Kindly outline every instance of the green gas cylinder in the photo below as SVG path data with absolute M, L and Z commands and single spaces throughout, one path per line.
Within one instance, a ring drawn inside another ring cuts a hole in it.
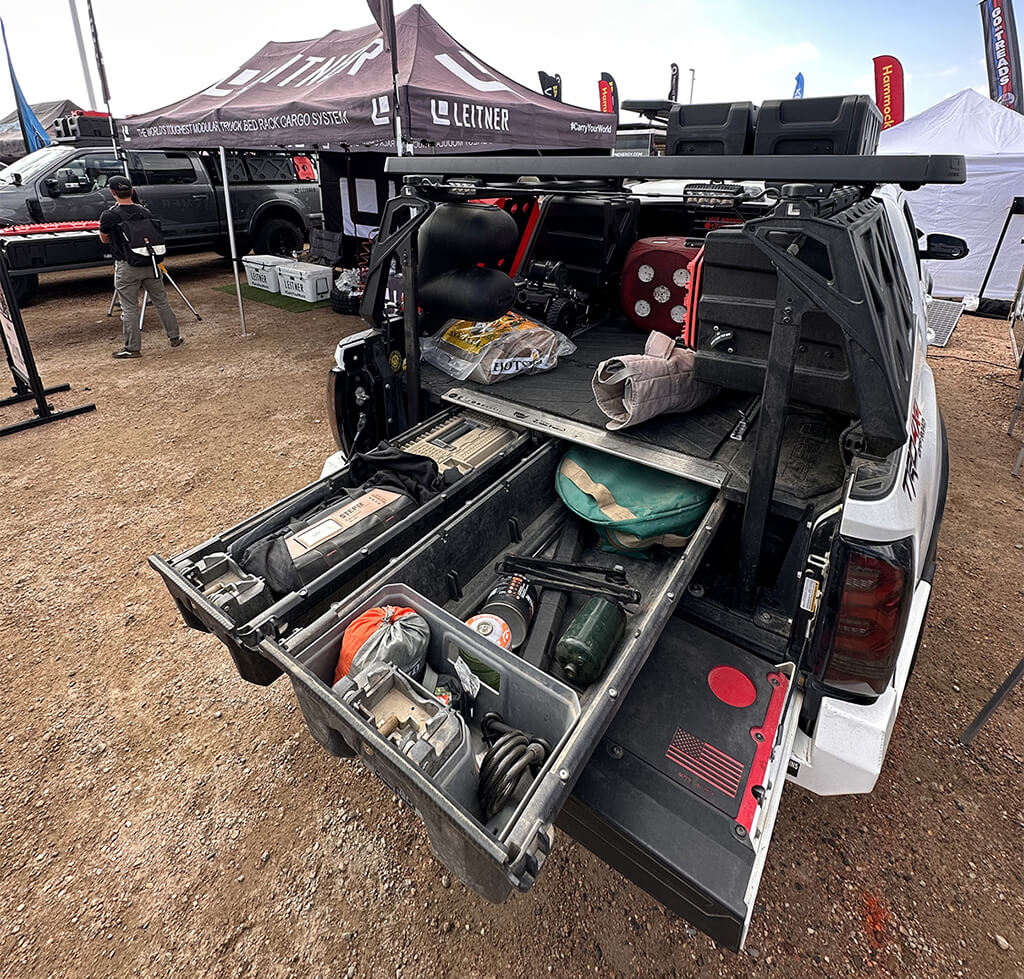
M 601 597 L 592 597 L 583 605 L 557 643 L 554 655 L 568 680 L 584 686 L 590 684 L 599 677 L 606 663 L 623 635 L 626 620 L 624 610 L 617 604 Z

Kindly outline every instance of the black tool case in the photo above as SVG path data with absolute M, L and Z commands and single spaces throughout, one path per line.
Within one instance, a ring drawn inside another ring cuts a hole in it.
M 464 789 L 429 778 L 390 747 L 330 688 L 345 623 L 388 589 L 405 589 L 395 594 L 414 594 L 431 617 L 467 648 L 480 652 L 482 639 L 463 624 L 479 607 L 495 579 L 495 565 L 504 555 L 538 553 L 571 517 L 555 493 L 555 474 L 566 444 L 550 439 L 368 581 L 355 596 L 341 588 L 336 604 L 310 625 L 283 638 L 265 637 L 259 650 L 289 675 L 313 738 L 338 757 L 354 754 L 420 814 L 438 858 L 464 883 L 493 902 L 531 886 L 552 844 L 552 824 L 711 544 L 727 506 L 720 492 L 685 549 L 659 553 L 647 561 L 599 551 L 595 542 L 581 553 L 581 564 L 623 565 L 630 581 L 644 596 L 640 606 L 628 619 L 626 633 L 599 679 L 586 688 L 573 687 L 498 646 L 484 646 L 502 672 L 512 677 L 514 695 L 544 703 L 557 740 L 540 773 L 516 809 L 498 825 L 484 824 L 474 812 Z M 567 608 L 565 622 L 574 614 L 578 599 Z M 512 702 L 513 715 L 524 708 Z
M 307 513 L 337 497 L 348 468 L 313 483 L 199 545 L 167 559 L 153 554 L 148 563 L 162 576 L 187 626 L 214 634 L 225 644 L 242 679 L 258 684 L 269 684 L 281 675 L 281 668 L 258 652 L 259 640 L 268 635 L 280 636 L 314 619 L 325 606 L 329 596 L 341 590 L 351 591 L 378 570 L 392 556 L 402 553 L 468 500 L 485 489 L 528 451 L 533 438 L 522 432 L 498 454 L 464 475 L 438 496 L 410 510 L 374 540 L 299 589 L 275 599 L 263 580 L 242 571 L 237 562 L 249 544 L 287 525 L 297 515 Z M 426 433 L 444 421 L 459 416 L 461 411 L 449 409 L 424 421 L 404 434 L 403 442 Z M 210 592 L 220 583 L 227 586 L 214 593 Z

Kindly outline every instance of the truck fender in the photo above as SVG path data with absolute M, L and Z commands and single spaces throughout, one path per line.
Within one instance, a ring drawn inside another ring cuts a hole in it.
M 250 219 L 249 228 L 249 234 L 254 237 L 259 226 L 266 220 L 277 217 L 294 221 L 304 232 L 309 230 L 309 225 L 303 211 L 287 199 L 278 198 L 263 202 L 256 209 Z

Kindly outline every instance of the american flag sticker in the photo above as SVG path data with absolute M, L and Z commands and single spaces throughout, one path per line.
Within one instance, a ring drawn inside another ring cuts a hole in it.
M 731 798 L 735 798 L 739 790 L 745 769 L 743 764 L 721 751 L 678 727 L 666 751 L 666 757 L 683 769 L 724 793 Z

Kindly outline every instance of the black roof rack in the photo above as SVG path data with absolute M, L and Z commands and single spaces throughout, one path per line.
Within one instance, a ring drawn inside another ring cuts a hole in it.
M 887 183 L 898 184 L 910 190 L 925 184 L 963 184 L 967 177 L 963 155 L 898 155 L 866 156 L 818 155 L 784 156 L 719 156 L 651 157 L 544 156 L 539 157 L 457 156 L 423 156 L 389 157 L 386 162 L 386 173 L 408 176 L 438 176 L 517 179 L 525 175 L 573 180 L 604 179 L 694 179 L 749 180 L 794 183 L 823 183 L 870 186 Z

